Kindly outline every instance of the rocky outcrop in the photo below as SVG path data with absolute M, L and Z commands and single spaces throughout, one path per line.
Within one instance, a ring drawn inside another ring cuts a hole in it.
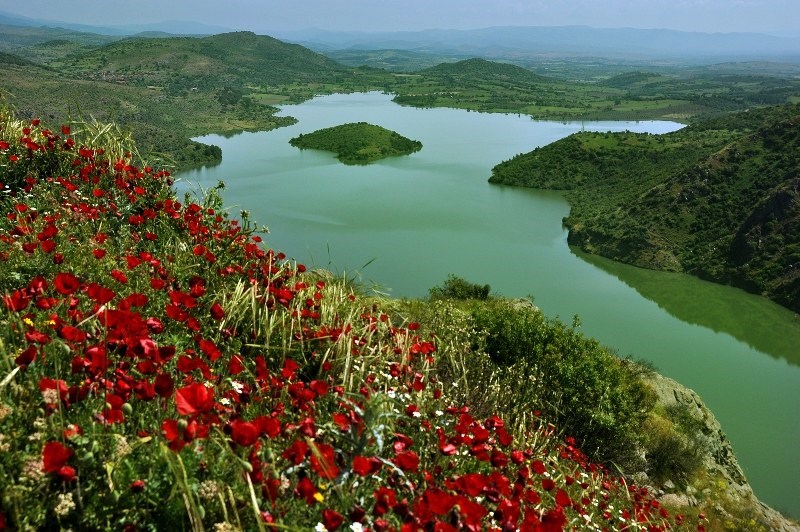
M 739 465 L 730 442 L 724 433 L 720 424 L 696 392 L 667 377 L 656 374 L 647 380 L 656 395 L 659 405 L 669 410 L 679 407 L 697 421 L 702 434 L 697 436 L 706 440 L 707 444 L 703 446 L 703 466 L 712 478 L 724 479 L 728 486 L 721 500 L 715 501 L 716 515 L 727 516 L 726 507 L 740 509 L 745 507 L 749 509 L 749 513 L 758 524 L 770 530 L 799 532 L 800 528 L 798 523 L 788 519 L 778 512 L 758 500 Z M 687 507 L 698 506 L 703 498 L 704 492 L 690 485 L 682 490 L 676 488 L 672 482 L 668 481 L 664 485 L 655 487 L 657 493 L 661 493 L 661 503 L 674 507 Z

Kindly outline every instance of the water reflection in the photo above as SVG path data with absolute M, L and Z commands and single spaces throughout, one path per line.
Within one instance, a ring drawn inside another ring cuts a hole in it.
M 762 297 L 744 293 L 738 289 L 704 281 L 690 275 L 653 271 L 628 265 L 602 257 L 586 253 L 576 248 L 570 248 L 574 255 L 616 277 L 675 317 L 685 322 L 702 326 L 719 333 L 726 333 L 743 342 L 752 348 L 778 359 L 783 359 L 796 366 L 800 366 L 800 316 Z

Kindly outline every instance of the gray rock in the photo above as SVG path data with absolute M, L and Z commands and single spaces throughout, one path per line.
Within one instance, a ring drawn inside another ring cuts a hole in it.
M 703 465 L 708 471 L 719 473 L 727 483 L 727 496 L 735 504 L 748 500 L 758 513 L 758 520 L 771 529 L 783 532 L 800 532 L 800 525 L 788 519 L 775 510 L 758 500 L 746 479 L 745 475 L 737 460 L 730 442 L 724 433 L 720 424 L 698 395 L 692 390 L 671 379 L 655 374 L 646 380 L 656 394 L 658 403 L 668 409 L 675 406 L 682 406 L 698 423 L 702 437 L 708 440 L 703 457 Z M 691 486 L 687 486 L 684 494 L 676 493 L 668 493 L 660 499 L 663 503 L 678 506 L 696 506 L 698 502 L 697 490 Z M 661 488 L 674 489 L 674 484 L 669 481 Z M 702 499 L 711 491 L 704 489 Z M 667 488 L 667 484 L 672 484 L 672 488 Z

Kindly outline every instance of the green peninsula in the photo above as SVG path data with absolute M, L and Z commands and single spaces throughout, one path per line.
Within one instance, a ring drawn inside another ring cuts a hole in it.
M 664 135 L 625 133 L 579 133 L 496 165 L 489 182 L 510 185 L 563 190 L 572 208 L 564 222 L 569 231 L 568 242 L 582 250 L 634 265 L 657 270 L 680 271 L 761 294 L 795 311 L 800 310 L 800 184 L 800 104 L 762 108 L 701 121 L 683 129 Z
M 345 124 L 319 130 L 309 134 L 302 134 L 290 140 L 290 145 L 303 149 L 315 149 L 334 152 L 340 161 L 348 165 L 368 164 L 387 157 L 406 155 L 419 151 L 422 147 L 421 142 L 409 139 L 395 132 L 382 127 L 363 122 Z

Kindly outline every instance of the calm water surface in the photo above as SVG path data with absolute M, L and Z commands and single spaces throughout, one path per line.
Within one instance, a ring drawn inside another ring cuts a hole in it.
M 720 420 L 755 491 L 762 500 L 783 511 L 800 514 L 800 321 L 794 314 L 759 297 L 682 275 L 646 271 L 569 250 L 561 221 L 570 208 L 559 194 L 487 184 L 492 166 L 501 161 L 581 130 L 665 133 L 681 127 L 672 122 L 535 122 L 524 116 L 486 114 L 447 109 L 417 109 L 397 106 L 385 95 L 374 93 L 320 97 L 297 106 L 285 106 L 283 113 L 298 118 L 297 125 L 268 132 L 240 134 L 230 138 L 210 135 L 199 140 L 223 147 L 222 165 L 180 175 L 184 183 L 210 187 L 221 179 L 227 186 L 223 196 L 234 214 L 245 208 L 254 220 L 270 227 L 269 245 L 311 266 L 324 267 L 356 277 L 394 296 L 421 296 L 451 273 L 482 284 L 489 283 L 495 293 L 513 297 L 533 296 L 536 304 L 550 316 L 569 321 L 576 314 L 581 317 L 583 331 L 617 350 L 620 355 L 649 360 L 664 374 L 697 391 Z M 325 127 L 365 120 L 424 143 L 422 150 L 409 156 L 384 160 L 368 166 L 344 166 L 329 153 L 292 148 L 288 139 Z

